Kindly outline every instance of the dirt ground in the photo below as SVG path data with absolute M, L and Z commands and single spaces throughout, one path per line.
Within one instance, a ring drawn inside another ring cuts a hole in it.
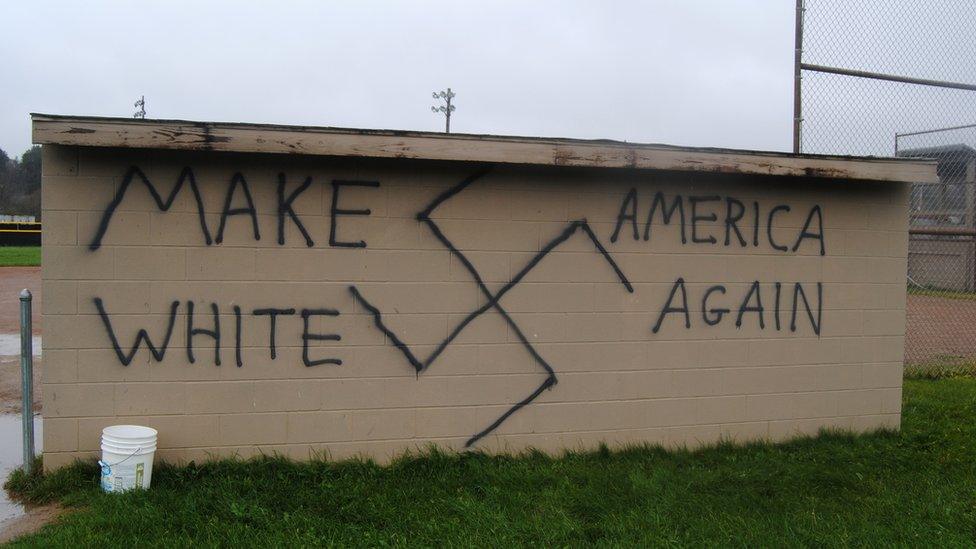
M 41 267 L 1 267 L 0 272 L 0 337 L 18 337 L 20 327 L 19 310 L 19 292 L 26 287 L 32 292 L 32 333 L 36 336 L 42 336 L 41 307 L 42 303 L 41 280 Z M 21 380 L 19 355 L 0 356 L 0 413 L 19 413 L 21 406 Z M 41 407 L 40 376 L 42 357 L 34 356 L 34 410 L 39 412 Z
M 952 299 L 933 296 L 917 295 L 909 295 L 907 303 L 907 316 L 905 360 L 909 364 L 924 364 L 936 362 L 950 362 L 976 359 L 976 300 L 962 299 Z
M 0 544 L 7 543 L 18 537 L 35 532 L 45 525 L 56 519 L 64 513 L 64 509 L 56 504 L 50 504 L 27 509 L 24 515 L 0 522 Z
M 19 298 L 20 291 L 26 288 L 33 293 L 32 306 L 32 333 L 39 336 L 42 332 L 41 309 L 42 298 L 41 267 L 0 267 L 0 334 L 18 334 L 20 329 L 19 312 L 20 303 Z

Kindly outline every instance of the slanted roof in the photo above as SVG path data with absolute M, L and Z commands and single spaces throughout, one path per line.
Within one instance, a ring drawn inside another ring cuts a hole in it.
M 537 165 L 686 171 L 902 182 L 938 182 L 935 162 L 919 159 L 801 155 L 776 152 L 684 147 L 656 144 L 638 144 L 618 141 L 379 130 L 261 124 L 67 116 L 32 114 L 34 143 L 80 146 L 312 155 L 373 158 L 396 158 Z

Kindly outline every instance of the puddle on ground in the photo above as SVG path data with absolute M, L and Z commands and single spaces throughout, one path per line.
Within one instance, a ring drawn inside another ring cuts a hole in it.
M 21 466 L 23 461 L 22 430 L 22 423 L 20 414 L 0 414 L 0 478 L 4 483 L 11 471 Z M 0 528 L 1 530 L 5 521 L 24 514 L 24 507 L 9 500 L 5 491 L 0 488 Z M 36 414 L 34 421 L 35 452 L 39 454 L 42 447 L 42 418 Z
M 14 356 L 19 358 L 21 354 L 21 347 L 20 334 L 0 334 L 0 356 Z M 32 351 L 34 356 L 41 356 L 42 340 L 41 336 L 32 336 Z

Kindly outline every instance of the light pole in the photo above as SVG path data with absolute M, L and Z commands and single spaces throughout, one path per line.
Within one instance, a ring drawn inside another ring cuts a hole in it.
M 134 119 L 135 118 L 145 119 L 146 115 L 145 102 L 144 94 L 141 98 L 134 103 L 134 107 L 139 107 L 140 110 L 136 111 L 133 115 Z
M 446 91 L 434 92 L 432 95 L 434 99 L 443 99 L 446 104 L 444 105 L 431 107 L 432 112 L 439 112 L 444 113 L 446 120 L 446 133 L 450 133 L 450 123 L 451 113 L 455 110 L 455 106 L 452 103 L 452 98 L 457 95 L 450 90 L 452 89 L 448 87 Z

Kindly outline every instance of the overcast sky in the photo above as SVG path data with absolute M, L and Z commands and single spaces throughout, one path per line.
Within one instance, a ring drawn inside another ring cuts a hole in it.
M 0 148 L 19 156 L 30 144 L 29 112 L 131 117 L 135 100 L 145 93 L 149 117 L 441 131 L 444 119 L 430 111 L 432 91 L 450 87 L 457 93 L 452 131 L 461 132 L 612 139 L 689 145 L 784 150 L 791 147 L 793 26 L 794 2 L 782 0 L 508 1 L 397 2 L 389 1 L 306 2 L 90 1 L 82 2 L 6 2 L 0 27 Z

